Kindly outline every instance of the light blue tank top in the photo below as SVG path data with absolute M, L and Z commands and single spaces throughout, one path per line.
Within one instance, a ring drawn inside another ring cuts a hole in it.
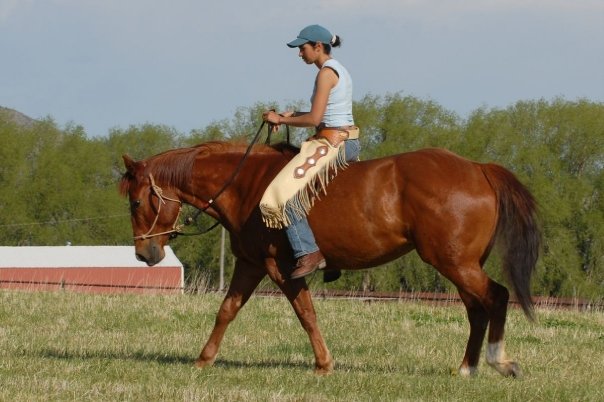
M 352 90 L 353 88 L 351 76 L 344 66 L 338 60 L 330 59 L 324 63 L 323 68 L 329 67 L 336 71 L 339 77 L 338 82 L 330 91 L 326 109 L 323 117 L 322 122 L 326 127 L 338 127 L 354 125 L 352 110 Z M 311 102 L 314 100 L 315 92 L 313 91 Z

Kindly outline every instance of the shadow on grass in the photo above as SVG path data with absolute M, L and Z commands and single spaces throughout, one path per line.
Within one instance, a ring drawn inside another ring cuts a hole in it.
M 419 367 L 407 365 L 403 366 L 383 365 L 374 365 L 368 364 L 358 365 L 335 362 L 334 373 L 355 373 L 378 374 L 382 375 L 394 373 L 417 376 L 440 376 L 442 375 L 451 376 L 451 369 L 444 366 L 440 367 L 431 366 Z M 213 366 L 228 369 L 238 369 L 247 368 L 251 369 L 266 368 L 299 369 L 309 371 L 314 371 L 314 364 L 303 362 L 296 362 L 278 361 L 274 360 L 247 362 L 231 360 L 225 360 L 217 359 Z
M 127 360 L 145 362 L 156 362 L 161 364 L 194 366 L 195 358 L 190 355 L 186 355 L 162 354 L 151 352 L 140 351 L 132 352 L 91 351 L 73 351 L 50 348 L 46 348 L 35 352 L 30 353 L 42 358 L 65 360 Z M 272 360 L 255 362 L 233 360 L 217 359 L 214 364 L 214 367 L 226 369 L 257 368 L 294 368 L 311 370 L 313 366 L 307 363 L 301 362 L 292 362 Z
M 227 360 L 221 359 L 217 359 L 214 364 L 214 367 L 228 369 L 243 369 L 247 368 L 252 369 L 259 369 L 263 368 L 276 369 L 282 368 L 312 370 L 313 366 L 304 362 L 292 362 L 272 360 L 250 362 L 250 361 Z
M 195 359 L 190 355 L 163 354 L 143 351 L 127 352 L 97 351 L 73 351 L 48 348 L 30 353 L 37 357 L 64 360 L 117 360 L 121 361 L 128 360 L 142 362 L 157 363 L 167 365 L 176 365 L 193 366 Z M 359 373 L 398 373 L 423 376 L 438 376 L 444 374 L 450 375 L 449 370 L 443 367 L 437 368 L 433 366 L 420 367 L 410 366 L 378 365 L 358 365 L 335 362 L 334 373 L 354 372 Z M 314 364 L 300 361 L 295 362 L 271 359 L 262 361 L 247 361 L 218 359 L 214 362 L 214 367 L 227 370 L 236 369 L 292 369 L 314 371 Z
M 73 351 L 48 348 L 40 350 L 35 354 L 43 358 L 70 360 L 92 360 L 97 359 L 120 360 L 127 360 L 147 362 L 155 362 L 163 364 L 175 364 L 192 365 L 194 361 L 191 356 L 163 354 L 142 351 L 128 352 L 94 351 Z

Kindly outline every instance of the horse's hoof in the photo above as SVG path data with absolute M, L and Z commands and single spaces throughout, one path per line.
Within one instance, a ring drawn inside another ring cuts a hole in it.
M 341 270 L 335 269 L 327 269 L 323 271 L 323 283 L 327 283 L 335 281 L 341 277 Z
M 316 365 L 315 368 L 314 373 L 317 375 L 322 375 L 320 376 L 328 375 L 332 374 L 334 369 L 334 365 L 333 361 L 330 362 L 322 366 Z
M 195 367 L 200 368 L 209 367 L 213 365 L 214 364 L 214 360 L 210 360 L 197 359 L 194 363 Z
M 523 374 L 521 369 L 519 365 L 515 362 L 511 362 L 509 363 L 508 376 L 515 378 L 521 378 Z
M 333 372 L 333 367 L 326 368 L 322 368 L 316 367 L 313 374 L 322 376 L 331 375 Z
M 502 363 L 492 364 L 490 365 L 494 368 L 502 375 L 506 377 L 518 378 L 522 377 L 522 371 L 520 367 L 516 362 L 512 361 L 507 361 Z
M 458 369 L 459 370 L 451 369 L 451 375 L 454 376 L 460 375 L 458 376 L 462 377 L 473 377 L 477 375 L 478 371 L 479 370 L 475 367 L 470 367 L 463 366 Z

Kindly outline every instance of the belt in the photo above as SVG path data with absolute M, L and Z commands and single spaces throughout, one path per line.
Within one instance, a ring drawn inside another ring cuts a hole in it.
M 346 140 L 359 139 L 359 128 L 356 126 L 328 127 L 324 127 L 319 126 L 316 132 L 316 136 L 326 138 L 333 146 L 337 146 L 342 141 Z
M 327 130 L 330 131 L 343 131 L 348 134 L 348 140 L 355 140 L 359 138 L 359 128 L 356 126 L 351 126 L 329 127 L 324 126 L 326 125 L 321 124 L 317 126 L 316 133 L 318 134 L 322 132 Z

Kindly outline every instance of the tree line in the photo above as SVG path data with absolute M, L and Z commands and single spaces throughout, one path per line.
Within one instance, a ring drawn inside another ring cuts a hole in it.
M 355 121 L 361 127 L 362 159 L 369 159 L 427 147 L 443 147 L 475 161 L 498 163 L 513 171 L 531 191 L 539 203 L 539 214 L 543 238 L 543 248 L 533 283 L 533 292 L 540 295 L 571 296 L 601 299 L 604 295 L 604 104 L 582 99 L 574 101 L 564 99 L 521 101 L 506 108 L 479 108 L 463 118 L 432 101 L 399 94 L 382 96 L 369 95 L 354 103 Z M 136 159 L 142 159 L 172 148 L 188 146 L 211 140 L 251 140 L 260 124 L 261 111 L 280 105 L 258 103 L 252 106 L 240 108 L 231 119 L 214 122 L 205 127 L 184 134 L 168 126 L 147 124 L 113 129 L 104 137 L 88 137 L 83 127 L 72 123 L 60 128 L 51 118 L 24 125 L 14 121 L 3 109 L 0 114 L 0 246 L 59 245 L 132 245 L 128 201 L 118 195 L 117 183 L 124 170 L 121 155 L 126 153 Z M 356 272 L 345 271 L 341 279 L 331 284 L 322 284 L 319 278 L 314 280 L 312 286 L 352 290 L 367 289 L 382 291 L 452 291 L 450 283 L 412 253 L 377 269 Z M 201 236 L 174 239 L 170 244 L 185 266 L 187 279 L 191 282 L 200 281 L 211 287 L 217 287 L 220 249 L 220 229 Z M 484 267 L 493 278 L 504 283 L 495 252 Z M 296 145 L 310 133 L 306 130 L 294 129 L 291 134 Z M 203 215 L 193 225 L 192 231 L 207 227 L 213 222 Z M 233 257 L 227 253 L 227 274 L 232 270 Z M 286 106 L 300 110 L 304 104 L 298 103 Z M 284 140 L 282 131 L 273 141 Z M 195 211 L 190 207 L 184 214 L 194 215 Z

